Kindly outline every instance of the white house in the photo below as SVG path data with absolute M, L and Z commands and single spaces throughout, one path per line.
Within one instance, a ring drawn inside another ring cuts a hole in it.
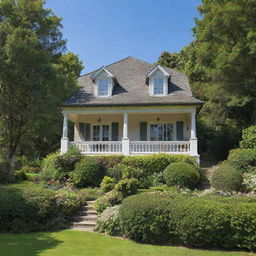
M 196 123 L 196 114 L 203 102 L 193 97 L 186 75 L 174 70 L 158 65 L 156 66 L 132 57 L 128 57 L 115 63 L 105 66 L 78 79 L 80 88 L 67 100 L 62 105 L 62 112 L 64 117 L 63 134 L 61 141 L 61 152 L 65 153 L 70 145 L 75 145 L 85 154 L 89 155 L 110 154 L 143 155 L 161 152 L 175 154 L 188 154 L 194 156 L 199 162 L 199 156 L 197 150 Z M 68 119 L 74 123 L 74 141 L 69 141 L 68 134 Z

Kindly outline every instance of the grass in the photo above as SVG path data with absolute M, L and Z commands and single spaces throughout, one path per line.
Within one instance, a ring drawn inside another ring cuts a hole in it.
M 23 234 L 0 234 L 0 255 L 3 256 L 110 256 L 108 255 L 115 256 L 154 256 L 152 255 L 160 256 L 187 256 L 185 255 L 194 256 L 251 256 L 256 254 L 245 252 L 214 251 L 189 249 L 180 247 L 160 246 L 140 244 L 130 241 L 103 235 L 96 233 L 90 233 L 81 231 L 67 230 L 54 232 L 46 232 Z

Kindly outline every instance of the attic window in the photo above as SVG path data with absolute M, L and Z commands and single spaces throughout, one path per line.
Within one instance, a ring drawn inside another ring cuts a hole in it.
M 106 79 L 100 79 L 99 82 L 98 91 L 98 95 L 101 96 L 107 96 L 108 94 L 108 80 Z
M 164 94 L 164 82 L 162 78 L 154 78 L 153 81 L 153 91 L 154 95 L 160 95 Z

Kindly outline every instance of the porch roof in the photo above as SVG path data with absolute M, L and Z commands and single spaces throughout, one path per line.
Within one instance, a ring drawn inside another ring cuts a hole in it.
M 168 84 L 168 96 L 150 96 L 147 81 L 147 75 L 155 65 L 130 57 L 104 67 L 115 77 L 115 85 L 113 91 L 113 95 L 109 97 L 94 97 L 94 85 L 90 76 L 97 72 L 97 70 L 87 74 L 79 78 L 78 81 L 80 88 L 67 100 L 61 106 L 130 106 L 153 105 L 201 105 L 203 102 L 193 97 L 191 91 L 189 83 L 186 75 L 177 71 L 164 67 L 165 71 L 171 75 Z

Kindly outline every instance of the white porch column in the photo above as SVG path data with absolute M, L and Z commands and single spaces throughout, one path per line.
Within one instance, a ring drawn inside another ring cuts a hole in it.
M 68 136 L 68 117 L 66 113 L 63 113 L 63 118 L 64 116 L 63 123 L 63 131 L 61 141 L 61 154 L 63 154 L 67 152 L 68 148 L 69 141 Z
M 122 147 L 122 153 L 125 155 L 129 155 L 130 153 L 130 142 L 128 136 L 128 113 L 124 113 L 123 119 L 124 117 L 123 124 L 123 130 Z
M 198 164 L 199 164 L 199 160 L 198 149 L 197 150 L 198 146 L 198 143 L 196 135 L 196 110 L 192 112 L 191 113 L 191 129 L 190 146 L 190 155 L 194 156 L 195 157 Z

